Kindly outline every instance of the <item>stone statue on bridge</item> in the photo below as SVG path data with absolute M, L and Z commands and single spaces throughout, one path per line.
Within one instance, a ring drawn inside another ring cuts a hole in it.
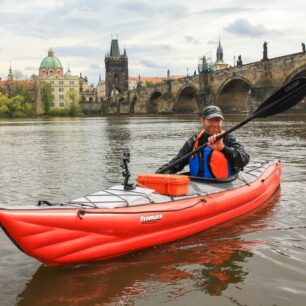
M 263 46 L 263 59 L 262 59 L 263 61 L 268 60 L 268 47 L 267 49 L 268 42 L 264 41 Z
M 237 67 L 241 67 L 243 64 L 242 60 L 241 55 L 239 55 L 237 61 Z
M 305 53 L 306 52 L 305 47 L 305 43 L 303 41 L 301 44 L 302 48 L 302 52 Z

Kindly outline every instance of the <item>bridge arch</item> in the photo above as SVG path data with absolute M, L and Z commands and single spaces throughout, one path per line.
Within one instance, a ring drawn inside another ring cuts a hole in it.
M 200 111 L 197 99 L 198 88 L 191 84 L 187 84 L 180 88 L 176 96 L 174 105 L 173 110 L 176 113 L 196 113 Z
M 154 90 L 149 96 L 147 104 L 147 111 L 150 113 L 158 113 L 159 111 L 160 97 L 161 99 L 162 93 L 159 91 Z
M 297 77 L 302 77 L 300 76 L 306 77 L 306 64 L 302 65 L 296 69 L 291 73 L 289 75 L 285 80 L 283 84 L 284 85 L 290 81 Z M 306 95 L 303 100 L 291 109 L 291 112 L 301 112 L 305 113 L 306 111 Z
M 111 92 L 111 97 L 117 96 L 121 93 L 120 89 L 119 89 L 116 87 L 114 87 Z
M 133 114 L 135 113 L 135 105 L 136 105 L 138 101 L 137 94 L 136 96 L 135 94 L 131 100 L 130 104 L 130 108 L 129 112 Z
M 215 104 L 219 106 L 225 113 L 246 111 L 248 108 L 247 104 L 248 102 L 248 96 L 252 87 L 252 83 L 247 79 L 243 77 L 233 77 L 235 78 L 228 79 L 223 82 L 216 94 Z
M 306 77 L 306 64 L 305 64 L 303 65 L 302 65 L 294 70 L 287 76 L 282 85 L 284 85 L 293 79 L 297 77 L 302 76 Z

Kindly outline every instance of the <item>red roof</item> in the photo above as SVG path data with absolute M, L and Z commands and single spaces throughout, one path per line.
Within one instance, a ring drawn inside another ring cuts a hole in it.
M 140 77 L 140 81 L 143 82 L 149 82 L 155 84 L 157 83 L 161 83 L 167 80 L 167 78 L 163 77 Z M 178 79 L 183 78 L 186 76 L 176 75 L 171 75 L 170 78 L 173 79 Z M 139 77 L 129 77 L 129 80 L 139 81 Z
M 0 85 L 5 86 L 11 85 L 15 86 L 20 84 L 24 85 L 28 87 L 33 86 L 35 86 L 35 81 L 31 80 L 0 80 Z

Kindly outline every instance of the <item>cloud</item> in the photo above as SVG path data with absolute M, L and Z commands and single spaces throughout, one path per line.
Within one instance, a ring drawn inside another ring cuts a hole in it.
M 168 51 L 172 50 L 173 49 L 171 45 L 167 44 L 163 43 L 165 44 L 160 44 L 160 46 L 163 50 Z
M 95 46 L 72 46 L 66 47 L 68 46 L 61 46 L 63 47 L 57 46 L 59 47 L 54 47 L 54 50 L 57 56 L 62 57 L 82 57 L 86 58 L 95 57 L 101 57 L 102 60 L 104 58 L 105 50 L 99 47 Z
M 152 10 L 154 10 L 154 3 L 153 5 L 150 3 L 146 3 L 142 1 L 138 1 L 134 0 L 133 1 L 129 1 L 119 2 L 117 5 L 118 8 L 121 9 L 134 13 L 141 13 L 145 14 L 152 13 Z
M 91 64 L 90 67 L 92 69 L 101 71 L 101 69 L 100 65 L 96 64 Z
M 28 71 L 36 71 L 37 69 L 37 67 L 32 66 L 29 66 L 25 67 L 25 70 Z
M 216 15 L 233 14 L 237 14 L 245 12 L 250 12 L 255 10 L 254 8 L 250 8 L 235 6 L 231 7 L 223 7 L 207 9 L 202 10 L 194 12 L 193 14 L 200 15 Z
M 135 0 L 125 0 L 127 1 L 122 1 L 117 4 L 118 10 L 125 10 L 134 15 L 140 15 L 140 16 L 144 15 L 149 16 L 152 18 L 158 18 L 164 16 L 179 18 L 186 16 L 188 9 L 185 5 L 177 2 L 164 1 L 157 3 L 153 1 Z
M 183 38 L 185 38 L 185 40 L 187 43 L 200 44 L 200 42 L 191 35 L 187 35 Z
M 129 44 L 127 50 L 128 55 L 131 54 L 134 56 L 141 56 L 141 54 L 151 53 L 152 54 L 156 54 L 167 53 L 172 50 L 173 50 L 173 47 L 169 44 L 164 43 L 162 44 L 154 43 L 150 42 L 152 43 L 141 43 Z
M 300 42 L 306 26 L 304 13 L 306 4 L 297 0 L 293 0 L 289 3 L 283 0 L 261 0 L 255 1 L 221 0 L 217 1 L 179 0 L 71 0 L 0 0 L 1 39 L 0 54 L 0 72 L 6 72 L 11 60 L 15 69 L 30 73 L 30 66 L 36 73 L 42 59 L 46 56 L 48 48 L 52 46 L 65 68 L 70 64 L 73 71 L 77 75 L 81 72 L 96 81 L 100 72 L 104 74 L 104 55 L 110 50 L 111 34 L 118 34 L 121 54 L 126 47 L 129 63 L 129 71 L 130 75 L 164 76 L 168 67 L 173 74 L 186 74 L 186 67 L 191 71 L 197 66 L 199 57 L 205 54 L 211 54 L 214 62 L 219 34 L 224 51 L 224 60 L 231 63 L 233 56 L 242 53 L 244 62 L 260 60 L 262 40 L 269 41 L 269 58 L 300 51 Z M 271 25 L 278 31 L 271 30 Z
M 253 25 L 247 20 L 243 18 L 238 18 L 240 19 L 237 19 L 226 27 L 225 26 L 225 31 L 226 31 L 233 34 L 239 35 L 243 35 L 247 36 L 254 37 L 262 36 L 269 33 L 270 31 L 265 28 L 262 24 L 257 25 Z
M 207 43 L 209 45 L 214 45 L 218 44 L 218 41 L 216 40 L 208 40 Z
M 156 61 L 148 59 L 143 59 L 139 61 L 140 63 L 146 67 L 155 69 L 159 69 L 163 67 L 157 63 L 156 62 Z

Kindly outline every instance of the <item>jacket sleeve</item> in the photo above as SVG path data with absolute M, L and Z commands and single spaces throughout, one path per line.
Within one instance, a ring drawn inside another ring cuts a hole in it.
M 195 139 L 195 136 L 192 136 L 187 140 L 183 146 L 179 151 L 177 155 L 168 163 L 164 165 L 156 171 L 157 173 L 160 169 L 161 170 L 168 166 L 175 161 L 185 155 L 192 151 Z M 172 174 L 176 173 L 182 170 L 189 163 L 189 159 L 187 157 L 185 160 L 179 163 L 170 169 L 165 172 L 165 173 Z
M 222 152 L 230 161 L 233 165 L 233 167 L 239 170 L 243 170 L 244 166 L 248 164 L 250 160 L 249 156 L 246 152 L 243 146 L 238 142 L 233 134 L 230 134 L 225 138 L 224 143 L 224 148 Z

